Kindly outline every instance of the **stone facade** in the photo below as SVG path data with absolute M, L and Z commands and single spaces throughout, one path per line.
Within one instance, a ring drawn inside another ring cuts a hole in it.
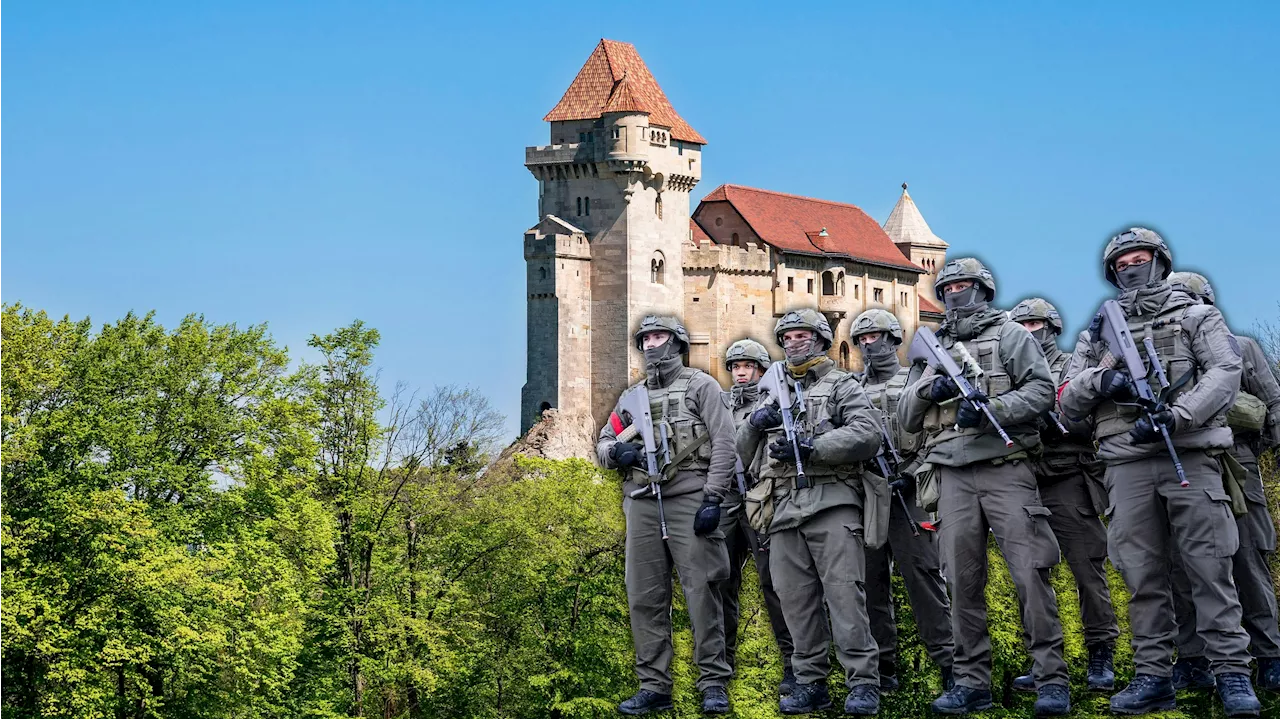
M 643 359 L 630 340 L 634 323 L 646 313 L 668 313 L 683 317 L 691 337 L 690 365 L 707 370 L 727 385 L 722 352 L 732 341 L 751 336 L 775 351 L 772 330 L 777 318 L 792 308 L 816 307 L 826 315 L 837 335 L 832 354 L 843 367 L 858 368 L 858 354 L 847 334 L 853 317 L 871 306 L 895 312 L 909 336 L 920 321 L 937 321 L 928 262 L 943 265 L 946 245 L 921 235 L 919 214 L 906 191 L 893 213 L 905 216 L 905 233 L 879 226 L 857 207 L 735 186 L 718 187 L 691 215 L 691 192 L 700 179 L 704 139 L 676 113 L 631 45 L 602 40 L 558 105 L 548 116 L 551 145 L 526 148 L 525 165 L 539 182 L 539 223 L 524 233 L 528 294 L 527 381 L 522 392 L 521 432 L 527 431 L 547 409 L 589 414 L 595 426 L 603 423 L 622 389 L 643 377 Z

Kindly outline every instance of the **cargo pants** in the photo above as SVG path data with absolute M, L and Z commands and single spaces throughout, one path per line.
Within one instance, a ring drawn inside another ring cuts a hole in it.
M 1249 673 L 1248 635 L 1241 626 L 1242 612 L 1234 582 L 1232 557 L 1239 547 L 1239 531 L 1230 509 L 1230 498 L 1224 490 L 1218 462 L 1203 451 L 1185 450 L 1179 454 L 1190 487 L 1181 487 L 1170 458 L 1163 453 L 1135 461 L 1106 466 L 1106 483 L 1110 499 L 1108 535 L 1108 550 L 1112 562 L 1122 574 L 1130 593 L 1129 612 L 1136 673 L 1171 677 L 1176 634 L 1171 556 L 1177 553 L 1186 572 L 1190 598 L 1195 611 L 1195 630 L 1204 644 L 1204 654 L 1215 673 Z
M 725 535 L 730 565 L 729 577 L 722 586 L 723 612 L 727 663 L 736 669 L 736 654 L 740 613 L 740 592 L 743 572 L 748 557 L 754 557 L 757 574 L 771 628 L 782 658 L 784 670 L 791 669 L 791 656 L 794 648 L 782 611 L 781 602 L 774 588 L 769 562 L 769 546 L 767 540 L 762 543 L 747 521 L 745 513 L 740 502 L 723 508 L 724 514 L 721 523 L 721 528 Z
M 1237 451 L 1236 455 L 1249 474 L 1244 489 L 1248 505 L 1248 515 L 1236 518 L 1240 546 L 1233 558 L 1232 572 L 1242 611 L 1243 627 L 1249 636 L 1249 653 L 1255 658 L 1280 658 L 1280 628 L 1277 623 L 1277 600 L 1268 560 L 1276 545 L 1275 525 L 1267 508 L 1265 495 L 1256 459 Z M 1175 552 L 1173 556 L 1173 588 L 1177 637 L 1176 642 L 1179 657 L 1204 657 L 1206 649 L 1205 643 L 1196 630 L 1198 620 L 1186 569 Z
M 1050 512 L 1041 502 L 1034 474 L 1026 461 L 1016 460 L 997 464 L 981 462 L 959 467 L 941 467 L 941 493 L 938 506 L 942 569 L 952 588 L 952 622 L 955 647 L 954 673 L 956 684 L 976 689 L 990 688 L 992 655 L 985 592 L 988 575 L 988 532 L 993 533 L 1007 564 L 1018 595 L 1023 625 L 1038 687 L 1048 684 L 1068 684 L 1067 666 L 1064 659 L 1064 643 L 1055 594 L 1049 582 L 1049 570 L 1059 561 L 1059 545 L 1048 522 Z
M 729 576 L 729 563 L 723 532 L 718 528 L 706 537 L 696 537 L 693 532 L 694 517 L 702 501 L 702 492 L 662 498 L 669 540 L 662 540 L 656 501 L 650 496 L 624 498 L 623 508 L 626 520 L 625 573 L 636 669 L 641 688 L 668 695 L 673 687 L 670 666 L 673 654 L 671 618 L 672 602 L 672 569 L 678 573 L 693 631 L 693 659 L 699 670 L 698 690 L 726 685 L 733 672 L 725 659 L 725 643 L 720 586 Z
M 1073 474 L 1062 477 L 1039 477 L 1039 489 L 1043 504 L 1050 510 L 1049 523 L 1077 585 L 1086 647 L 1098 645 L 1113 645 L 1119 636 L 1118 622 L 1112 603 L 1105 565 L 1107 554 L 1107 530 L 1096 511 L 1083 474 Z
M 897 629 L 892 590 L 891 567 L 896 566 L 903 577 L 913 616 L 922 641 L 931 660 L 942 669 L 952 665 L 954 647 L 952 640 L 950 605 L 940 567 L 938 539 L 932 531 L 920 529 L 919 536 L 912 536 L 910 520 L 895 496 L 891 508 L 887 545 L 866 551 L 867 574 L 866 591 L 871 630 L 879 649 L 879 673 L 883 676 L 895 675 L 897 668 Z M 928 515 L 908 499 L 907 503 L 916 522 L 928 521 Z
M 770 533 L 770 566 L 787 625 L 794 644 L 792 664 L 798 682 L 806 684 L 825 682 L 830 672 L 829 648 L 833 639 L 838 658 L 845 671 L 845 684 L 849 687 L 865 684 L 879 686 L 877 646 L 870 630 L 865 597 L 865 552 L 861 509 L 853 505 L 840 505 L 821 511 L 797 527 Z

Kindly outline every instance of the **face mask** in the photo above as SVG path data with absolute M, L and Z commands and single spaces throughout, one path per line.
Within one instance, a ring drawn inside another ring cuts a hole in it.
M 643 354 L 645 358 L 646 364 L 655 364 L 679 355 L 676 346 L 676 342 L 670 340 L 657 347 L 643 350 Z
M 877 375 L 891 374 L 898 370 L 899 364 L 895 346 L 887 335 L 883 335 L 874 342 L 867 344 L 859 344 L 866 367 L 871 370 Z
M 969 314 L 985 306 L 985 299 L 981 296 L 982 288 L 975 283 L 969 288 L 956 292 L 944 293 L 944 300 L 947 311 L 962 314 Z
M 1130 290 L 1155 284 L 1166 274 L 1167 268 L 1162 258 L 1158 257 L 1150 261 L 1129 266 L 1122 270 L 1116 271 L 1117 282 L 1121 290 Z
M 784 343 L 784 352 L 788 363 L 795 365 L 801 364 L 809 359 L 818 355 L 821 351 L 821 346 L 816 336 L 809 339 L 801 340 L 795 340 Z
M 1037 340 L 1046 353 L 1050 352 L 1056 345 L 1056 334 L 1049 326 L 1045 326 L 1031 333 L 1033 337 Z

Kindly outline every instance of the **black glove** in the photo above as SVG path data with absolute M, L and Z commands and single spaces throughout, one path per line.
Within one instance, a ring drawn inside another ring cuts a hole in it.
M 703 502 L 695 514 L 693 527 L 696 536 L 706 536 L 718 527 L 721 515 L 721 509 L 718 501 L 708 496 L 704 496 Z
M 1101 381 L 1101 391 L 1104 396 L 1115 401 L 1127 402 L 1136 399 L 1137 394 L 1132 381 L 1127 373 L 1111 369 L 1103 370 Z
M 929 391 L 930 399 L 935 403 L 942 403 L 954 397 L 959 393 L 959 389 L 955 382 L 949 377 L 945 376 L 938 376 L 934 378 Z
M 965 401 L 961 402 L 957 412 L 957 426 L 961 428 L 972 428 L 980 426 L 985 418 L 985 414 L 971 402 Z
M 768 445 L 768 452 L 770 457 L 781 462 L 796 464 L 796 452 L 791 443 L 784 435 Z M 813 450 L 812 441 L 806 438 L 799 438 L 796 444 L 802 462 L 807 462 Z
M 900 492 L 905 500 L 910 500 L 914 493 L 915 487 L 914 477 L 907 474 L 900 474 L 888 484 L 893 492 Z
M 636 443 L 626 442 L 616 442 L 609 450 L 609 458 L 620 467 L 639 466 L 644 453 L 644 447 Z
M 1147 444 L 1162 441 L 1163 437 L 1159 427 L 1164 427 L 1172 434 L 1176 428 L 1176 417 L 1170 409 L 1162 409 L 1151 415 L 1143 414 L 1129 433 L 1131 440 L 1136 444 Z
M 776 406 L 772 405 L 768 405 L 753 411 L 748 420 L 749 424 L 756 429 L 762 431 L 767 431 L 782 425 L 783 421 L 781 410 Z

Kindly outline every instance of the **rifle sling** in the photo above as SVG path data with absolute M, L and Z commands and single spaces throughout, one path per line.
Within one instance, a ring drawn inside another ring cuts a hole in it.
M 674 456 L 669 463 L 663 467 L 661 471 L 664 481 L 669 481 L 675 474 L 679 465 L 690 457 L 703 444 L 710 440 L 710 434 L 703 434 L 684 445 Z

